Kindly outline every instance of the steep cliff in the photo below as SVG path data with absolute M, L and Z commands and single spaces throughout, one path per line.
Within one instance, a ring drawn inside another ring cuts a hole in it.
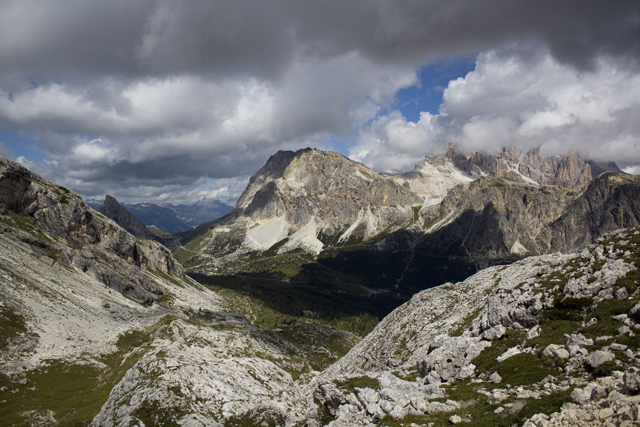
M 591 166 L 583 160 L 579 153 L 574 153 L 564 157 L 560 156 L 541 156 L 537 148 L 524 155 L 517 146 L 504 147 L 502 151 L 493 154 L 480 152 L 472 153 L 462 153 L 455 144 L 449 143 L 446 148 L 445 157 L 450 160 L 458 169 L 470 174 L 504 177 L 531 184 L 550 185 L 565 187 L 574 187 L 588 184 L 592 178 Z
M 606 172 L 593 181 L 582 195 L 568 208 L 566 212 L 550 225 L 550 229 L 552 236 L 551 247 L 556 250 L 565 252 L 578 249 L 594 242 L 598 237 L 607 232 L 626 227 L 636 226 L 640 224 L 640 177 L 636 176 L 612 172 Z
M 139 302 L 149 303 L 163 295 L 162 288 L 148 275 L 143 272 L 147 268 L 173 274 L 182 275 L 183 271 L 166 248 L 154 242 L 137 239 L 110 220 L 86 206 L 78 195 L 4 158 L 0 158 L 0 212 L 3 216 L 3 232 L 29 244 L 56 253 L 55 261 L 67 267 L 81 269 L 109 287 Z
M 583 248 L 605 233 L 616 229 L 637 225 L 640 217 L 640 180 L 633 176 L 609 172 L 594 179 L 586 190 L 554 186 L 533 186 L 505 178 L 493 177 L 480 178 L 467 186 L 459 186 L 450 191 L 439 205 L 423 209 L 421 215 L 425 222 L 425 234 L 417 245 L 421 250 L 472 258 L 481 268 L 499 260 L 507 260 L 511 257 L 549 253 L 555 251 L 568 252 Z

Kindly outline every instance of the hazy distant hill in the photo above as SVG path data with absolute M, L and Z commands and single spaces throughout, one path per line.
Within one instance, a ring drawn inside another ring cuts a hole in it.
M 127 210 L 147 226 L 153 225 L 162 230 L 169 233 L 173 233 L 190 230 L 193 228 L 178 217 L 176 211 L 170 208 L 148 203 L 139 203 L 135 204 L 124 204 Z
M 179 219 L 190 226 L 190 229 L 199 225 L 205 222 L 211 221 L 220 217 L 230 211 L 234 207 L 215 200 L 202 200 L 192 205 L 186 205 L 182 204 L 178 205 L 168 204 L 163 206 L 175 211 Z
M 183 231 L 188 231 L 202 223 L 217 219 L 232 209 L 232 207 L 218 201 L 214 200 L 207 201 L 203 200 L 193 205 L 175 205 L 169 204 L 162 206 L 155 204 L 147 203 L 121 204 L 133 215 L 147 226 L 155 226 L 159 229 L 169 233 L 175 233 Z M 103 204 L 102 200 L 85 200 L 86 204 L 98 212 Z

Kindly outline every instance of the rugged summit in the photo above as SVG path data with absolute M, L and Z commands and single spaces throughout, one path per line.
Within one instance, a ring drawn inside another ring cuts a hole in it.
M 338 241 L 345 241 L 352 237 L 371 238 L 386 228 L 409 222 L 415 217 L 413 207 L 422 205 L 422 199 L 413 192 L 390 180 L 382 177 L 362 164 L 352 161 L 338 153 L 307 149 L 295 152 L 281 151 L 272 156 L 263 167 L 255 174 L 233 210 L 219 219 L 202 225 L 182 237 L 182 244 L 197 241 L 197 245 L 188 245 L 187 250 L 200 254 L 185 260 L 191 267 L 205 265 L 211 262 L 211 257 L 233 259 L 253 251 L 265 251 L 273 248 L 279 254 L 299 249 L 316 254 L 323 250 L 323 236 L 331 237 Z
M 471 153 L 462 153 L 456 145 L 449 143 L 446 148 L 445 157 L 450 160 L 458 169 L 470 174 L 504 177 L 531 184 L 550 185 L 565 187 L 581 186 L 589 183 L 592 179 L 591 166 L 583 160 L 579 153 L 571 154 L 565 157 L 557 156 L 551 156 L 545 157 L 541 156 L 538 149 L 531 150 L 527 154 L 523 154 L 517 146 L 510 146 L 497 153 L 490 154 L 481 152 Z
M 156 236 L 148 230 L 144 223 L 133 215 L 113 197 L 109 195 L 107 195 L 103 204 L 100 208 L 99 212 L 109 218 L 115 221 L 119 225 L 134 236 L 137 237 L 151 240 L 155 240 Z

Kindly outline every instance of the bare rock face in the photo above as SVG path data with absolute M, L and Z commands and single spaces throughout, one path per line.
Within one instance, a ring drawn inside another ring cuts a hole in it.
M 345 224 L 350 224 L 356 221 L 361 210 L 370 207 L 420 206 L 422 200 L 412 192 L 380 176 L 365 166 L 350 160 L 338 153 L 304 149 L 295 153 L 280 152 L 273 156 L 267 163 L 252 179 L 249 185 L 239 200 L 237 206 L 244 209 L 244 214 L 256 220 L 262 220 L 281 215 L 296 228 L 308 223 L 313 217 L 321 219 L 324 230 L 331 231 Z
M 295 152 L 281 151 L 272 156 L 263 167 L 252 177 L 248 186 L 238 201 L 236 208 L 220 219 L 203 224 L 190 233 L 182 236 L 180 241 L 167 243 L 172 247 L 198 239 L 200 243 L 198 250 L 205 254 L 218 259 L 224 256 L 238 257 L 249 252 L 265 251 L 279 244 L 279 253 L 300 249 L 310 253 L 319 253 L 325 245 L 319 238 L 321 234 L 334 236 L 336 240 L 345 241 L 357 233 L 360 239 L 373 236 L 393 224 L 397 225 L 411 221 L 414 215 L 413 207 L 422 205 L 422 198 L 412 191 L 337 153 L 308 149 Z
M 552 245 L 554 250 L 565 251 L 576 250 L 594 242 L 597 238 L 606 233 L 617 229 L 640 225 L 640 177 L 612 172 L 606 172 L 592 182 L 582 196 L 577 199 L 567 210 L 567 212 L 556 220 L 550 228 L 553 236 Z
M 557 251 L 566 252 L 582 249 L 607 232 L 626 227 L 635 226 L 640 223 L 640 179 L 630 175 L 608 172 L 593 180 L 587 189 L 552 186 L 530 185 L 507 178 L 485 177 L 478 179 L 467 186 L 460 185 L 451 190 L 439 205 L 423 208 L 420 213 L 425 222 L 425 236 L 421 239 L 420 246 L 435 253 L 445 253 L 461 257 L 468 256 L 483 268 L 496 260 L 548 253 Z
M 449 143 L 445 155 L 457 168 L 470 174 L 504 177 L 523 182 L 544 185 L 552 185 L 564 187 L 571 187 L 582 186 L 589 183 L 592 179 L 591 166 L 583 160 L 579 153 L 571 154 L 565 157 L 557 156 L 551 156 L 547 157 L 541 156 L 538 149 L 531 150 L 527 154 L 523 154 L 519 148 L 515 146 L 505 147 L 501 152 L 490 154 L 478 152 L 474 153 L 462 153 L 456 145 Z
M 119 225 L 131 234 L 136 237 L 152 240 L 156 240 L 157 236 L 150 232 L 142 222 L 134 216 L 112 196 L 107 195 L 103 204 L 100 208 L 99 212 L 109 218 L 115 221 Z
M 469 257 L 482 267 L 491 264 L 491 260 L 515 258 L 530 255 L 549 253 L 552 237 L 548 225 L 564 213 L 572 201 L 579 197 L 579 192 L 567 188 L 531 185 L 505 178 L 495 177 L 483 177 L 466 186 L 461 185 L 451 190 L 440 204 L 423 209 L 420 214 L 425 222 L 425 235 L 420 244 L 425 250 L 437 253 L 446 253 L 454 256 Z
M 61 264 L 77 268 L 94 277 L 109 287 L 136 301 L 147 303 L 152 302 L 163 294 L 162 288 L 150 277 L 142 273 L 146 268 L 183 275 L 182 267 L 176 263 L 168 250 L 157 243 L 146 240 L 139 240 L 121 228 L 117 224 L 86 206 L 78 195 L 61 186 L 27 170 L 20 165 L 0 157 L 0 213 L 7 216 L 3 231 L 23 241 L 60 254 L 57 259 Z

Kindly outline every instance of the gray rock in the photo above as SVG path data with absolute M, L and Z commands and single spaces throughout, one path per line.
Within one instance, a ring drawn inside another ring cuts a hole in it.
M 591 398 L 591 396 L 592 390 L 579 389 L 575 389 L 571 394 L 569 398 L 570 401 L 577 404 L 586 404 Z
M 487 330 L 482 334 L 482 338 L 487 340 L 489 341 L 493 341 L 501 338 L 506 332 L 506 328 L 501 324 L 499 324 Z
M 527 339 L 532 339 L 540 335 L 541 333 L 541 327 L 538 325 L 536 325 L 527 332 Z
M 314 395 L 315 400 L 319 402 L 322 405 L 326 406 L 329 411 L 332 415 L 335 415 L 337 410 L 340 405 L 347 403 L 345 395 L 332 383 L 328 383 L 319 385 L 317 391 Z
M 418 371 L 422 376 L 427 376 L 430 372 L 435 371 L 441 380 L 444 382 L 464 377 L 460 375 L 463 368 L 469 366 L 471 360 L 478 356 L 483 349 L 491 344 L 486 341 L 482 341 L 477 338 L 459 337 L 443 337 L 432 342 L 432 348 L 426 358 L 417 363 Z
M 616 343 L 612 343 L 609 347 L 611 350 L 618 351 L 624 351 L 628 349 L 628 346 L 623 344 Z
M 638 370 L 630 371 L 625 372 L 623 377 L 624 385 L 625 392 L 628 394 L 633 395 L 640 393 L 640 376 Z
M 637 323 L 640 323 L 640 302 L 633 306 L 628 315 L 629 317 Z
M 450 417 L 449 420 L 451 424 L 458 424 L 462 422 L 462 418 L 461 417 L 457 415 L 454 415 Z
M 490 375 L 489 380 L 494 383 L 497 384 L 501 382 L 502 381 L 502 377 L 496 372 L 494 372 L 494 373 Z
M 608 351 L 601 350 L 597 350 L 589 355 L 587 359 L 588 365 L 592 368 L 596 368 L 607 362 L 611 361 L 615 359 L 615 355 Z
M 607 397 L 608 393 L 608 391 L 606 387 L 602 386 L 597 386 L 593 388 L 591 392 L 590 399 L 591 400 L 596 402 L 603 399 Z
M 542 354 L 544 357 L 562 359 L 568 359 L 570 355 L 568 351 L 562 345 L 550 344 L 543 350 Z
M 622 287 L 624 288 L 620 288 L 615 291 L 615 298 L 619 300 L 624 300 L 628 298 L 629 296 L 629 294 L 626 288 Z
M 567 342 L 567 346 L 575 346 L 582 347 L 589 346 L 593 345 L 593 341 L 592 339 L 588 339 L 583 335 L 579 333 L 575 334 L 571 334 Z

